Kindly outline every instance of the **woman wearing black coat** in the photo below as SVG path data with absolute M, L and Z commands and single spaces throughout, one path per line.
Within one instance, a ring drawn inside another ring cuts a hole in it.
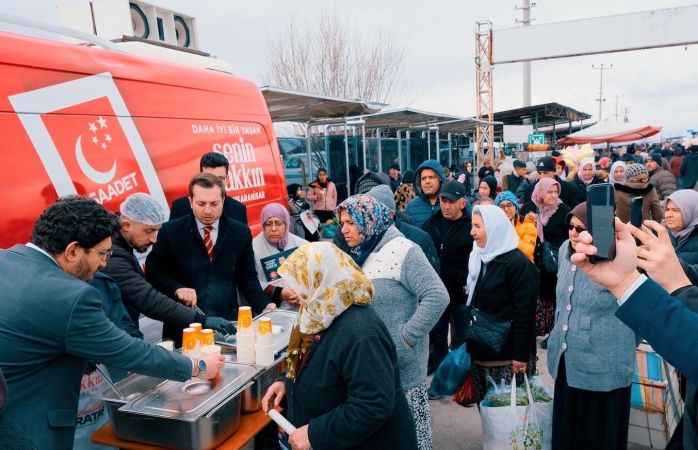
M 522 372 L 532 375 L 536 370 L 535 326 L 534 321 L 539 277 L 536 268 L 518 248 L 519 239 L 512 223 L 501 209 L 493 205 L 479 205 L 474 207 L 472 218 L 472 235 L 475 242 L 469 258 L 467 287 L 468 297 L 468 305 L 492 316 L 498 320 L 511 322 L 511 327 L 500 352 L 495 353 L 473 341 L 468 341 L 468 348 L 473 364 L 473 381 L 480 400 L 487 390 L 486 374 L 498 381 L 503 378 L 510 381 L 514 373 Z
M 540 294 L 536 314 L 536 323 L 537 335 L 542 336 L 549 334 L 553 327 L 556 302 L 557 269 L 553 272 L 546 271 L 543 262 L 543 255 L 548 247 L 556 257 L 562 244 L 568 237 L 568 228 L 566 218 L 570 211 L 569 207 L 560 200 L 560 183 L 554 179 L 544 178 L 537 183 L 532 194 L 532 200 L 538 209 L 538 218 L 537 222 L 538 238 L 534 258 L 536 264 L 540 270 Z M 546 347 L 548 341 L 543 341 L 542 346 Z
M 385 325 L 368 305 L 373 297 L 373 286 L 350 257 L 329 242 L 318 242 L 305 245 L 296 250 L 280 268 L 281 284 L 295 290 L 302 298 L 297 323 L 293 329 L 288 348 L 286 379 L 272 384 L 262 400 L 264 410 L 279 407 L 284 396 L 287 400 L 284 414 L 297 429 L 288 439 L 294 450 L 373 449 L 417 450 L 415 426 L 400 381 L 396 349 Z

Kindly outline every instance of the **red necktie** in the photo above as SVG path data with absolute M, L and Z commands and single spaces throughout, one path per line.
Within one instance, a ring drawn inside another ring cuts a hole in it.
M 204 231 L 203 242 L 209 258 L 212 262 L 214 245 L 212 241 L 211 234 L 213 227 L 209 225 L 204 227 Z

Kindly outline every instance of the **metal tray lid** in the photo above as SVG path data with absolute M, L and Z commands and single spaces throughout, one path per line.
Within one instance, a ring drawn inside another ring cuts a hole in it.
M 185 382 L 166 381 L 120 408 L 121 412 L 131 413 L 187 421 L 195 421 L 216 406 L 242 388 L 257 375 L 258 370 L 253 366 L 226 362 L 222 368 L 219 377 L 215 382 L 193 378 Z

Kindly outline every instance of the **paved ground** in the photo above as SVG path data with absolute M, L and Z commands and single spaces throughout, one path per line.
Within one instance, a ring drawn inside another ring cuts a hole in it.
M 476 407 L 464 408 L 452 401 L 450 397 L 445 399 L 431 401 L 433 421 L 434 450 L 481 450 L 483 437 L 480 418 Z M 545 383 L 552 387 L 554 382 L 547 372 L 546 351 L 539 348 L 538 353 L 539 358 L 538 369 Z M 630 444 L 627 450 L 650 450 L 646 447 Z
M 449 397 L 444 399 L 431 401 L 433 421 L 434 450 L 482 450 L 482 431 L 480 419 L 477 408 L 464 408 L 454 402 Z M 161 324 L 146 318 L 141 318 L 140 325 L 146 340 L 153 342 L 159 341 L 161 336 Z M 539 348 L 538 354 L 539 358 L 538 369 L 545 383 L 552 387 L 554 382 L 547 372 L 546 351 Z M 627 450 L 650 450 L 646 447 L 631 444 Z

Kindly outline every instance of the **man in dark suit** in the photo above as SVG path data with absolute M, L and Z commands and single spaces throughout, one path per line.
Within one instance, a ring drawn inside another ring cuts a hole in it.
M 259 283 L 255 268 L 251 233 L 245 225 L 222 215 L 225 192 L 223 182 L 217 177 L 207 172 L 194 176 L 189 185 L 189 199 L 194 213 L 168 222 L 160 230 L 157 241 L 146 261 L 146 279 L 159 291 L 190 306 L 198 306 L 205 314 L 219 316 L 229 320 L 236 320 L 238 307 L 237 288 L 241 291 L 255 313 L 261 313 L 269 303 Z M 181 337 L 181 329 L 165 324 L 163 335 L 176 340 Z
M 214 152 L 210 152 L 203 155 L 200 161 L 200 173 L 209 173 L 219 178 L 225 185 L 229 169 L 229 162 L 225 155 Z M 246 212 L 246 208 L 244 204 L 226 195 L 223 204 L 223 216 L 246 224 L 248 223 Z M 191 215 L 192 211 L 191 205 L 188 197 L 182 197 L 173 201 L 169 219 L 172 220 L 185 216 Z
M 32 443 L 18 442 L 8 448 L 72 449 L 81 379 L 89 361 L 158 377 L 182 381 L 199 374 L 199 367 L 206 370 L 202 375 L 208 377 L 216 376 L 223 362 L 221 357 L 208 357 L 196 361 L 132 337 L 120 330 L 104 315 L 100 293 L 85 282 L 104 266 L 111 252 L 111 236 L 117 225 L 116 217 L 91 199 L 72 197 L 58 201 L 46 209 L 35 223 L 31 243 L 0 251 L 0 293 L 0 368 L 7 379 L 8 395 L 6 408 L 0 416 L 0 430 L 8 428 Z
M 181 329 L 194 322 L 202 323 L 204 328 L 208 328 L 227 334 L 236 332 L 232 322 L 219 317 L 204 315 L 197 311 L 160 292 L 148 282 L 134 252 L 145 253 L 157 240 L 158 232 L 167 218 L 166 210 L 150 195 L 143 193 L 135 193 L 128 197 L 120 206 L 119 229 L 112 238 L 113 253 L 103 272 L 116 281 L 121 292 L 121 297 L 131 319 L 137 325 L 140 314 Z

